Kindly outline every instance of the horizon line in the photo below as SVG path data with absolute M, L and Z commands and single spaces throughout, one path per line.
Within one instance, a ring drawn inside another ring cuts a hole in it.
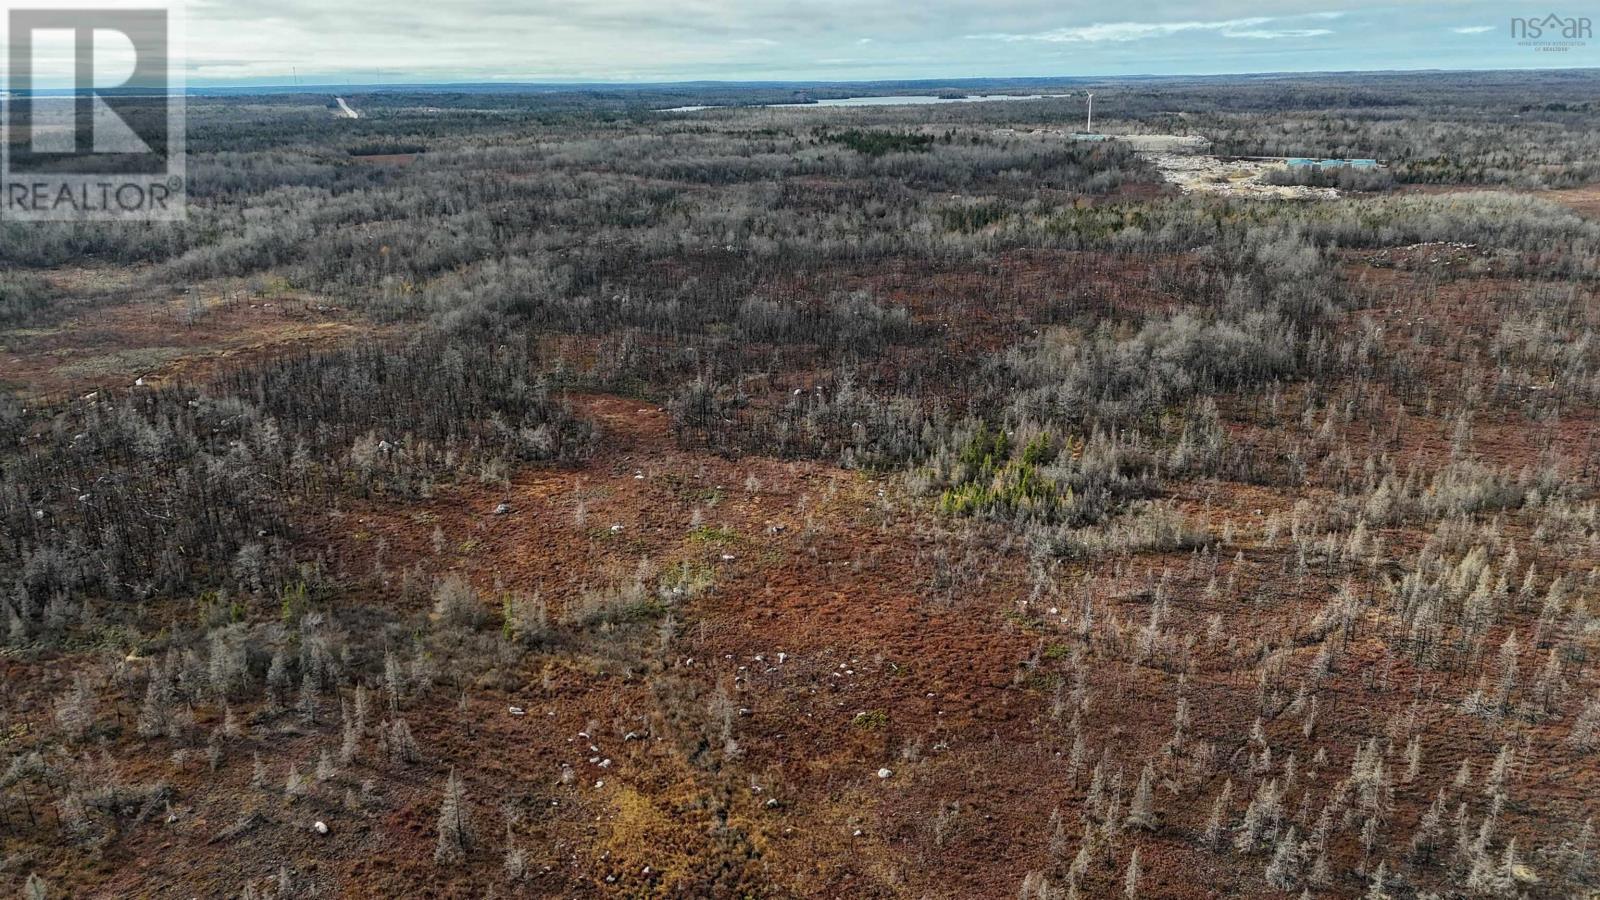
M 612 81 L 577 78 L 569 80 L 497 80 L 493 79 L 373 82 L 339 82 L 319 79 L 303 83 L 270 81 L 258 82 L 247 80 L 187 82 L 182 90 L 165 93 L 191 95 L 220 91 L 246 95 L 259 91 L 323 93 L 349 91 L 443 90 L 477 88 L 512 90 L 519 88 L 562 89 L 627 89 L 715 87 L 795 87 L 836 88 L 893 85 L 952 85 L 1009 82 L 1063 83 L 1068 82 L 1167 81 L 1266 78 L 1453 74 L 1600 73 L 1600 66 L 1526 67 L 1458 68 L 1443 67 L 1244 71 L 1221 73 L 1152 73 L 1065 75 L 966 75 L 955 77 L 928 77 L 841 79 L 769 78 L 734 79 L 696 78 L 654 81 L 646 80 Z M 63 87 L 21 92 L 0 89 L 0 96 L 70 96 L 76 89 Z M 92 92 L 108 96 L 138 96 L 149 88 L 127 87 Z
M 285 90 L 344 89 L 387 90 L 429 88 L 443 89 L 476 87 L 511 88 L 660 88 L 700 86 L 751 87 L 774 86 L 812 86 L 835 87 L 912 84 L 958 84 L 964 82 L 1060 82 L 1156 80 L 1208 80 L 1252 77 L 1256 78 L 1401 74 L 1503 73 L 1518 74 L 1539 72 L 1564 73 L 1600 72 L 1600 66 L 1455 68 L 1433 66 L 1412 68 L 1286 70 L 1266 70 L 1217 73 L 1146 73 L 1067 75 L 966 75 L 954 77 L 916 76 L 901 78 L 819 79 L 801 78 L 756 78 L 742 79 L 698 78 L 612 81 L 590 77 L 547 80 L 502 80 L 480 78 L 467 80 L 368 82 L 341 82 L 320 79 L 303 83 L 249 80 L 187 82 L 185 93 L 208 90 Z

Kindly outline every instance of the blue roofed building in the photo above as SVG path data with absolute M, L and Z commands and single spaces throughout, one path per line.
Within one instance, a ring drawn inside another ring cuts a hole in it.
M 1328 158 L 1321 159 L 1309 158 L 1286 158 L 1285 165 L 1290 168 L 1312 168 L 1325 169 L 1356 168 L 1369 169 L 1378 167 L 1378 161 L 1374 159 L 1350 159 Z

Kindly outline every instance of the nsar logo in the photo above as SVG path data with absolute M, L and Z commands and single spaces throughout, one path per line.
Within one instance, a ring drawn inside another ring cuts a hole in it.
M 1537 50 L 1562 52 L 1585 46 L 1585 41 L 1592 38 L 1592 20 L 1587 17 L 1566 17 L 1552 13 L 1543 17 L 1515 17 L 1511 19 L 1511 36 L 1522 46 L 1532 47 Z

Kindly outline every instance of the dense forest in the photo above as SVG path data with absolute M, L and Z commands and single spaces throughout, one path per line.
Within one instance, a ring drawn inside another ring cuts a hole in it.
M 191 98 L 188 219 L 160 224 L 0 225 L 0 886 L 39 896 L 1020 896 L 1574 897 L 1600 889 L 1593 820 L 1600 806 L 1600 114 L 1597 75 L 1582 71 L 985 83 L 381 91 L 345 97 L 363 117 L 336 118 L 320 93 Z M 1379 158 L 1379 172 L 1277 172 L 1273 182 L 1337 189 L 1327 201 L 1183 193 L 1130 141 L 1073 140 L 1087 87 L 1109 135 L 1203 135 L 1218 156 Z M 861 93 L 1046 93 L 1041 100 L 823 108 L 804 102 Z

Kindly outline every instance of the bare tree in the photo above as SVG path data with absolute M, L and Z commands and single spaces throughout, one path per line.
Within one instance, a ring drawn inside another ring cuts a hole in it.
M 438 821 L 438 839 L 434 856 L 436 864 L 458 864 L 463 862 L 472 845 L 473 839 L 468 808 L 463 785 L 452 768 L 445 783 Z

